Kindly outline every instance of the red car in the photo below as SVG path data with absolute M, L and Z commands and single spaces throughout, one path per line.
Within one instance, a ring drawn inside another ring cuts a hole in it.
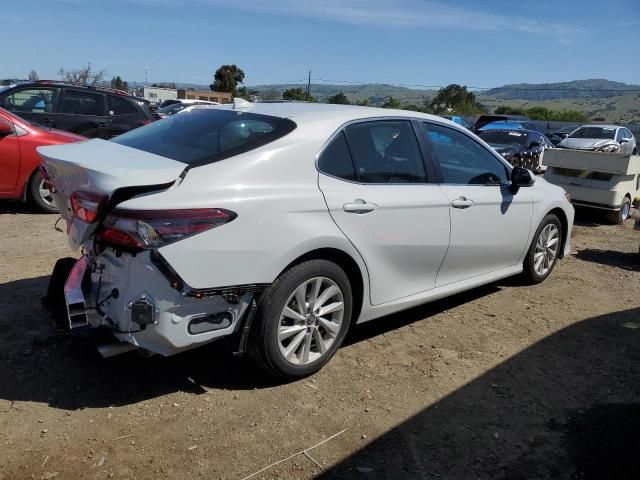
M 50 129 L 30 123 L 0 107 L 0 199 L 19 199 L 23 201 L 29 201 L 42 211 L 53 213 L 57 211 L 54 201 L 39 172 L 40 158 L 36 151 L 36 147 L 47 145 L 67 143 L 85 140 L 85 137 L 63 131 Z

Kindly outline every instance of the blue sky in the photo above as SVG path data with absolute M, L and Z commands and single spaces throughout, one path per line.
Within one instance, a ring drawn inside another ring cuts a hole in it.
M 96 68 L 131 81 L 144 81 L 145 65 L 149 65 L 149 82 L 168 81 L 209 84 L 217 66 L 235 62 L 245 71 L 247 85 L 293 82 L 304 79 L 310 68 L 314 79 L 403 84 L 442 85 L 454 83 L 485 87 L 522 82 L 550 82 L 592 78 L 602 78 L 640 84 L 640 0 L 481 0 L 236 0 L 112 0 L 108 2 L 88 0 L 23 0 L 10 3 L 0 10 L 0 23 L 5 44 L 0 63 L 0 77 L 26 77 L 32 68 L 43 78 L 56 78 L 59 67 L 71 68 L 90 62 Z

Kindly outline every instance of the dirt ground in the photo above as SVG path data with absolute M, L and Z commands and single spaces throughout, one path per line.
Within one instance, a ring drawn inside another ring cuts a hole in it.
M 63 234 L 53 230 L 55 216 L 36 214 L 17 204 L 0 202 L 0 479 L 73 479 L 77 478 L 156 479 L 211 478 L 240 479 L 342 432 L 325 443 L 258 474 L 252 478 L 421 479 L 639 478 L 640 420 L 640 232 L 634 232 L 632 222 L 619 226 L 599 225 L 590 213 L 580 213 L 573 235 L 573 252 L 542 285 L 527 287 L 505 281 L 354 328 L 345 345 L 319 374 L 295 383 L 275 384 L 255 371 L 245 359 L 232 357 L 228 344 L 215 344 L 171 358 L 146 358 L 134 352 L 103 361 L 88 341 L 57 332 L 40 302 L 55 260 L 69 254 Z

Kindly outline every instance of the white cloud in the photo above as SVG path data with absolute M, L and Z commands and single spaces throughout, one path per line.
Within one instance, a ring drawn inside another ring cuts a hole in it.
M 304 1 L 292 0 L 244 0 L 240 1 L 218 0 L 128 0 L 134 2 L 181 6 L 186 3 L 212 6 L 237 10 L 303 17 L 316 18 L 357 25 L 386 26 L 412 28 L 439 28 L 486 31 L 503 31 L 529 33 L 552 36 L 560 40 L 567 40 L 579 32 L 581 28 L 571 25 L 546 21 L 531 20 L 523 16 L 488 13 L 454 6 L 429 0 L 308 0 Z

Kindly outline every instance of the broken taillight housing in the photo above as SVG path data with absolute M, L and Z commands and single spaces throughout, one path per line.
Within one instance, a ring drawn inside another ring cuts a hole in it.
M 140 249 L 155 249 L 188 237 L 225 224 L 236 218 L 237 214 L 229 210 L 213 208 L 204 208 L 200 209 L 152 210 L 114 210 L 107 216 L 96 235 L 97 239 L 108 244 L 124 247 Z
M 94 222 L 98 216 L 98 213 L 100 208 L 107 198 L 106 196 L 101 194 L 90 192 L 76 191 L 71 194 L 70 201 L 73 213 L 75 216 L 84 222 L 89 224 Z

